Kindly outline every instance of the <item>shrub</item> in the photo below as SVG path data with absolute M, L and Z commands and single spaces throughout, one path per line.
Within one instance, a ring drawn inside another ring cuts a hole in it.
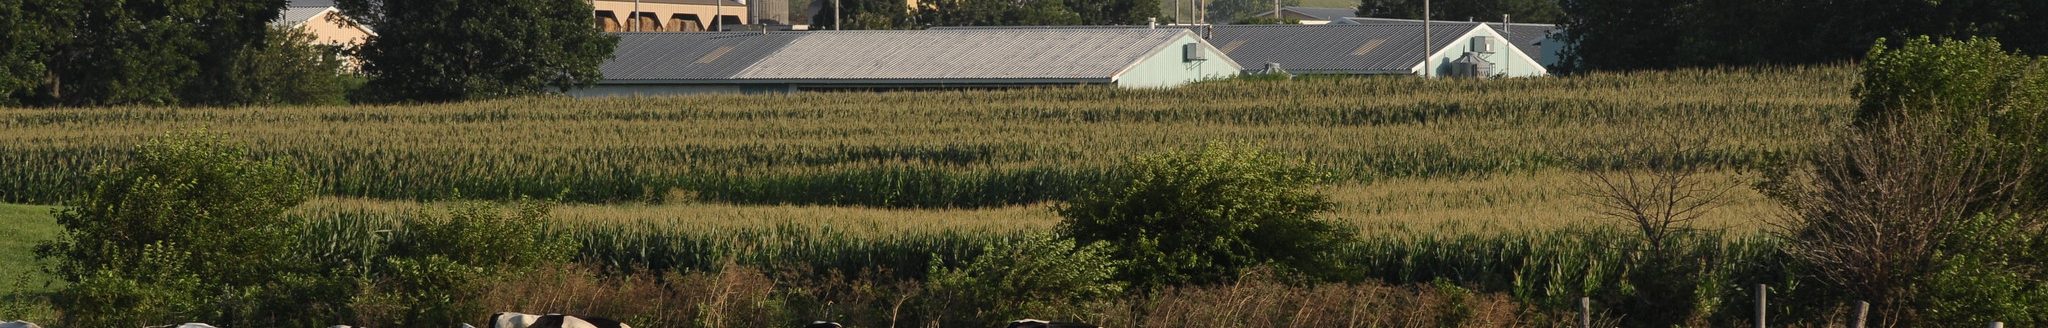
M 340 50 L 333 47 L 313 44 L 315 37 L 306 31 L 296 28 L 272 27 L 265 44 L 250 48 L 240 53 L 241 58 L 235 64 L 235 73 L 244 77 L 244 102 L 255 104 L 301 104 L 328 105 L 345 104 L 347 94 L 361 83 L 361 78 L 344 71 Z
M 1305 165 L 1292 163 L 1281 156 L 1243 145 L 1212 144 L 1205 147 L 1142 157 L 1120 168 L 1121 178 L 1086 190 L 1056 209 L 1064 218 L 1059 229 L 1083 243 L 1106 242 L 1117 257 L 1130 263 L 1122 278 L 1141 288 L 1184 283 L 1217 283 L 1236 276 L 1247 268 L 1269 264 L 1298 273 L 1329 275 L 1336 269 L 1331 246 L 1348 241 L 1350 233 L 1314 216 L 1330 209 L 1333 203 L 1309 186 L 1325 179 L 1323 174 Z
M 238 296 L 275 280 L 290 264 L 282 261 L 291 242 L 288 235 L 295 222 L 283 212 L 309 198 L 308 181 L 276 162 L 249 159 L 244 148 L 227 145 L 217 138 L 196 134 L 185 134 L 154 140 L 136 149 L 131 166 L 99 169 L 92 175 L 90 191 L 55 214 L 64 229 L 61 239 L 38 246 L 38 256 L 53 261 L 53 274 L 72 285 L 58 292 L 53 301 L 65 314 L 67 326 L 92 327 L 174 323 L 183 320 L 218 320 Z
M 947 269 L 934 262 L 929 282 L 936 315 L 963 314 L 968 318 L 934 318 L 945 322 L 941 326 L 990 326 L 1021 318 L 1039 318 L 1073 320 L 1090 315 L 1123 290 L 1123 285 L 1114 280 L 1119 262 L 1112 260 L 1108 246 L 1103 244 L 1077 245 L 1073 240 L 1057 239 L 1048 234 L 1019 239 L 1016 243 L 988 246 L 984 255 L 975 259 L 964 268 Z
M 2041 253 L 2013 251 L 2030 248 L 2043 233 L 2040 181 L 2047 172 L 2033 164 L 2044 159 L 2042 109 L 2048 102 L 2048 79 L 2039 73 L 2042 60 L 2003 53 L 1994 40 L 1934 42 L 1922 37 L 1897 49 L 1873 48 L 1858 93 L 1864 103 L 1855 127 L 1815 153 L 1798 172 L 1776 174 L 1761 185 L 1766 193 L 1784 202 L 1795 213 L 1782 221 L 1788 252 L 1809 267 L 1825 285 L 1846 291 L 1839 301 L 1870 300 L 1876 321 L 1885 325 L 1953 324 L 1989 320 L 2030 323 L 2048 303 L 2036 281 L 2044 279 Z
M 357 322 L 364 325 L 401 327 L 454 326 L 466 320 L 487 317 L 492 311 L 483 307 L 481 292 L 487 290 L 485 283 L 522 275 L 548 264 L 566 262 L 576 247 L 570 240 L 547 237 L 547 214 L 550 207 L 547 203 L 527 201 L 508 211 L 488 204 L 474 203 L 455 206 L 444 216 L 423 212 L 392 233 L 375 261 L 368 263 L 365 291 L 354 299 L 350 306 L 357 311 Z

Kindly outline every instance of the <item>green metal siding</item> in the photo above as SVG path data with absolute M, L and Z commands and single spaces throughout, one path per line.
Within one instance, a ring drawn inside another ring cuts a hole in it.
M 1199 47 L 1205 53 L 1207 60 L 1194 62 L 1184 62 L 1183 45 L 1202 42 L 1190 34 L 1176 39 L 1165 49 L 1145 58 L 1117 78 L 1117 85 L 1126 88 L 1169 88 L 1200 81 L 1233 77 L 1239 74 L 1241 69 L 1232 63 L 1227 56 L 1213 47 L 1205 44 Z
M 1480 57 L 1493 64 L 1495 76 L 1519 77 L 1542 76 L 1548 75 L 1546 68 L 1534 58 L 1521 52 L 1498 33 L 1489 28 L 1473 28 L 1473 30 L 1461 36 L 1447 47 L 1431 57 L 1431 69 L 1436 72 L 1432 76 L 1449 76 L 1451 71 L 1447 66 L 1471 50 L 1471 39 L 1478 36 L 1487 36 L 1491 38 L 1495 52 Z M 1422 69 L 1419 64 L 1416 69 Z

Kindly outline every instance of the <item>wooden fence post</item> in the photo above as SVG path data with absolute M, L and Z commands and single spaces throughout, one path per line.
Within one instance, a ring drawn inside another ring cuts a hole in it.
M 1754 327 L 1759 328 L 1767 328 L 1767 308 L 1768 302 L 1767 291 L 1768 286 L 1765 284 L 1758 284 L 1756 287 L 1756 314 Z
M 1869 303 L 1866 301 L 1858 301 L 1855 310 L 1855 315 L 1852 328 L 1865 328 L 1867 321 L 1867 316 L 1869 308 Z
M 1592 321 L 1590 313 L 1591 312 L 1590 297 L 1582 297 L 1579 301 L 1579 328 L 1592 328 Z

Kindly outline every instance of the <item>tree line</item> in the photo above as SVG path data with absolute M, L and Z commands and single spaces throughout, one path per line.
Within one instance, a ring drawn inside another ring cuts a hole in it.
M 610 55 L 615 40 L 593 28 L 590 4 L 580 1 L 526 0 L 500 1 L 456 0 L 421 1 L 343 0 L 336 3 L 347 18 L 376 32 L 360 47 L 315 45 L 303 30 L 273 25 L 287 5 L 286 0 L 0 0 L 0 105 L 75 106 L 149 105 L 218 106 L 278 104 L 327 104 L 351 102 L 453 101 L 557 92 L 598 80 L 597 66 Z

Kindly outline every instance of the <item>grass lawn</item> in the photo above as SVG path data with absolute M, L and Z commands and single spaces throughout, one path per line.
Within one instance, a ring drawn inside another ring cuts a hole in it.
M 42 266 L 35 262 L 33 250 L 36 244 L 57 238 L 62 229 L 49 214 L 53 207 L 28 205 L 0 204 L 0 235 L 7 236 L 0 239 L 0 299 L 4 299 L 21 292 L 45 291 L 49 288 L 43 283 L 46 278 L 37 270 Z M 27 284 L 16 284 L 24 279 Z

